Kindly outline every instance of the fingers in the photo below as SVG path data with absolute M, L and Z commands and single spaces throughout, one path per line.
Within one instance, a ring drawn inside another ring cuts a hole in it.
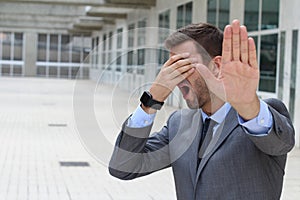
M 241 26 L 240 29 L 240 38 L 241 42 L 240 45 L 241 61 L 246 64 L 248 63 L 248 37 L 247 30 L 245 26 Z
M 247 30 L 245 26 L 240 26 L 240 22 L 238 20 L 234 20 L 231 25 L 227 25 L 224 30 L 223 46 L 222 55 L 222 61 L 223 63 L 227 63 L 231 61 L 240 61 L 245 64 L 250 65 L 250 67 L 254 67 L 257 68 L 256 50 L 254 41 L 252 38 L 248 38 L 248 35 Z
M 222 50 L 223 48 L 222 57 L 222 61 L 225 63 L 230 62 L 232 59 L 232 27 L 229 25 L 228 24 L 225 28 L 224 33 L 223 45 Z
M 249 53 L 248 51 L 249 55 L 248 53 L 249 58 L 249 62 L 250 66 L 256 69 L 258 69 L 257 59 L 256 54 L 257 56 L 256 52 L 256 49 L 254 40 L 253 38 L 249 38 L 248 41 Z
M 240 59 L 240 24 L 238 20 L 235 20 L 233 21 L 231 27 L 232 25 L 232 59 L 235 61 L 239 61 Z
M 195 67 L 195 62 L 196 64 L 197 60 L 196 58 L 184 58 L 188 55 L 190 55 L 187 53 L 183 53 L 185 54 L 177 54 L 173 56 L 171 56 L 169 60 L 164 64 L 163 69 L 164 73 L 167 74 L 170 79 L 173 79 L 182 74 L 185 73 Z M 170 64 L 171 63 L 173 64 Z
M 181 54 L 177 54 L 172 56 L 165 62 L 164 67 L 169 66 L 178 61 L 179 60 L 188 58 L 190 55 L 190 53 L 183 53 Z

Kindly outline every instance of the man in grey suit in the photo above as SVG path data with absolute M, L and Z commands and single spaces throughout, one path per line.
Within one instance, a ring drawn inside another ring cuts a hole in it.
M 256 93 L 259 81 L 259 68 L 257 62 L 254 40 L 248 37 L 246 27 L 240 25 L 239 20 L 235 20 L 226 27 L 223 33 L 212 25 L 203 23 L 190 25 L 181 29 L 167 37 L 166 46 L 170 51 L 170 58 L 164 65 L 150 88 L 149 92 L 144 92 L 141 98 L 141 104 L 131 116 L 126 120 L 118 137 L 109 167 L 111 175 L 126 180 L 142 176 L 167 167 L 172 167 L 176 188 L 177 199 L 181 200 L 204 199 L 216 199 L 229 200 L 242 199 L 257 200 L 280 199 L 287 154 L 294 147 L 294 129 L 287 110 L 283 103 L 276 99 L 260 100 Z M 169 118 L 162 130 L 149 136 L 156 111 L 160 109 L 166 99 L 176 86 L 179 88 L 189 108 L 174 112 Z

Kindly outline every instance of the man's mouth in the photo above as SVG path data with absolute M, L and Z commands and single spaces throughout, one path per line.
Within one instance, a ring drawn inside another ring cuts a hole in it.
M 182 94 L 184 99 L 186 99 L 190 91 L 190 87 L 187 81 L 184 81 L 182 82 L 177 85 L 180 90 Z

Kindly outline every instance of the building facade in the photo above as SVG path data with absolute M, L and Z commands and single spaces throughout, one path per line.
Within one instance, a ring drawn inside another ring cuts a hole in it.
M 138 95 L 144 90 L 148 88 L 163 64 L 168 59 L 169 53 L 164 47 L 164 40 L 173 31 L 190 23 L 207 22 L 214 24 L 222 29 L 234 19 L 239 19 L 241 23 L 246 25 L 250 35 L 256 41 L 258 59 L 260 70 L 260 80 L 258 94 L 263 98 L 275 97 L 283 100 L 289 110 L 296 129 L 296 145 L 300 147 L 300 96 L 299 92 L 300 84 L 300 71 L 298 58 L 300 58 L 299 44 L 300 12 L 296 9 L 300 7 L 300 1 L 296 0 L 143 0 L 71 0 L 67 1 L 61 0 L 52 1 L 48 0 L 12 0 L 8 1 L 0 1 L 0 76 L 32 76 L 58 78 L 89 78 L 100 83 L 111 84 Z M 173 106 L 181 108 L 186 106 L 178 90 L 176 88 L 166 103 Z
M 167 35 L 178 28 L 191 23 L 204 22 L 212 23 L 222 29 L 234 19 L 239 19 L 241 23 L 246 25 L 250 35 L 256 41 L 258 59 L 260 70 L 260 80 L 258 94 L 263 98 L 279 98 L 285 103 L 295 124 L 296 132 L 296 144 L 299 148 L 300 97 L 297 89 L 300 85 L 299 79 L 300 75 L 298 64 L 298 59 L 300 55 L 298 51 L 299 43 L 298 37 L 300 25 L 298 21 L 300 13 L 296 10 L 300 2 L 295 0 L 184 0 L 157 0 L 156 5 L 148 9 L 137 9 L 127 13 L 127 17 L 123 19 L 117 19 L 115 25 L 106 26 L 100 31 L 94 31 L 92 35 L 93 50 L 91 56 L 90 78 L 103 83 L 116 85 L 133 93 L 139 94 L 151 84 L 163 63 L 168 59 L 168 51 L 163 47 L 163 42 Z M 170 105 L 180 107 L 185 107 L 184 102 L 176 89 L 166 102 Z

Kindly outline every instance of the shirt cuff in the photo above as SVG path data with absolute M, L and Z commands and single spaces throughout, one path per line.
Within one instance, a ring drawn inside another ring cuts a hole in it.
M 243 126 L 249 133 L 249 134 L 259 136 L 264 136 L 268 134 L 273 124 L 273 118 L 268 106 L 264 101 L 260 100 L 260 109 L 259 113 L 257 117 L 251 120 L 245 122 L 239 115 L 238 118 L 239 124 Z
M 127 126 L 131 128 L 143 128 L 152 124 L 156 115 L 156 113 L 150 114 L 146 113 L 141 107 L 142 106 L 138 106 L 134 112 L 131 116 L 128 121 Z

